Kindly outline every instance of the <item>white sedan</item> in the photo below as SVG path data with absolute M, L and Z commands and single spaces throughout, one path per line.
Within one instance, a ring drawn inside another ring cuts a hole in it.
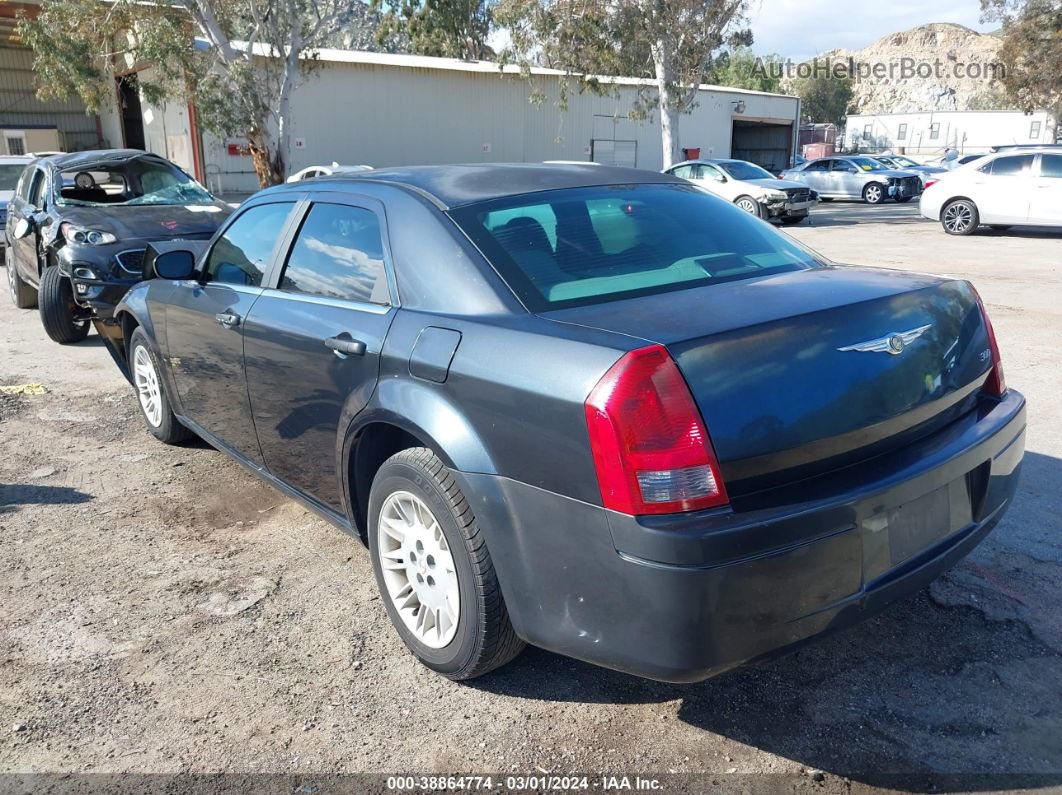
M 347 174 L 373 170 L 373 166 L 363 165 L 341 165 L 334 162 L 330 165 L 320 165 L 307 167 L 289 176 L 285 181 L 291 183 L 322 176 L 327 176 Z
M 695 183 L 704 189 L 732 202 L 745 211 L 764 219 L 777 217 L 785 224 L 798 223 L 808 216 L 810 208 L 815 204 L 816 196 L 808 186 L 795 181 L 778 179 L 756 164 L 741 160 L 729 159 L 693 160 L 674 165 L 665 172 Z
M 997 229 L 1005 229 L 1013 225 L 1047 226 L 1062 227 L 1062 153 L 1027 151 L 1005 151 L 981 158 L 944 175 L 936 182 L 930 181 L 920 200 L 920 212 L 923 217 L 940 221 L 945 231 L 953 235 L 970 235 L 982 224 Z

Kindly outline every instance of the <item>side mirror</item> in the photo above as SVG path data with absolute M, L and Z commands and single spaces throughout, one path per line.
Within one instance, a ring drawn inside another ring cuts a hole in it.
M 155 272 L 159 278 L 171 280 L 185 280 L 191 278 L 195 271 L 195 258 L 192 252 L 185 250 L 173 250 L 159 254 L 155 259 L 153 265 Z
M 848 167 L 847 172 L 851 174 L 855 174 L 859 173 L 859 170 L 855 167 Z
M 22 239 L 28 236 L 32 230 L 33 226 L 32 222 L 28 219 L 22 218 L 17 221 L 13 230 L 13 236 L 17 239 Z

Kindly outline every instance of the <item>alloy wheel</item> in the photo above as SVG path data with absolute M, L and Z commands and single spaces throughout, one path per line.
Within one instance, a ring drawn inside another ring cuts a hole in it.
M 6 268 L 8 272 L 8 278 L 9 292 L 12 302 L 18 307 L 18 290 L 16 280 L 15 266 L 13 260 L 10 259 L 6 264 Z
M 759 214 L 758 208 L 755 202 L 750 199 L 741 199 L 736 206 L 748 213 L 755 215 Z
M 149 353 L 146 348 L 141 345 L 134 351 L 134 379 L 140 403 L 148 422 L 154 427 L 158 428 L 162 424 L 163 414 L 161 392 L 158 376 Z
M 866 198 L 869 203 L 876 204 L 882 199 L 882 193 L 880 187 L 874 186 L 869 186 L 866 191 Z
M 407 491 L 396 491 L 388 496 L 380 510 L 377 533 L 380 562 L 387 594 L 407 629 L 424 645 L 437 650 L 446 646 L 455 638 L 460 610 L 460 595 L 455 564 L 442 528 L 429 507 L 417 496 Z
M 970 206 L 960 202 L 951 205 L 946 208 L 944 215 L 943 222 L 948 231 L 955 233 L 961 233 L 967 230 L 970 226 L 972 222 L 972 212 Z

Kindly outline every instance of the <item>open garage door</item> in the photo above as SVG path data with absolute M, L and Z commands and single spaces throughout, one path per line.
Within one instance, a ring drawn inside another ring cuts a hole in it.
M 793 133 L 792 123 L 777 123 L 736 120 L 733 123 L 731 157 L 755 163 L 775 174 L 788 167 L 792 151 Z

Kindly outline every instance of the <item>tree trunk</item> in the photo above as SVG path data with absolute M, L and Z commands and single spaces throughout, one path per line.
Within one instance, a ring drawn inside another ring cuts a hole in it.
M 277 143 L 264 127 L 257 127 L 249 132 L 248 141 L 253 164 L 259 183 L 262 188 L 282 183 L 285 177 L 285 165 L 284 158 Z
M 665 169 L 681 160 L 679 129 L 680 112 L 677 106 L 678 97 L 673 94 L 681 88 L 675 85 L 675 78 L 669 42 L 658 42 L 652 49 L 658 92 L 663 163 Z

